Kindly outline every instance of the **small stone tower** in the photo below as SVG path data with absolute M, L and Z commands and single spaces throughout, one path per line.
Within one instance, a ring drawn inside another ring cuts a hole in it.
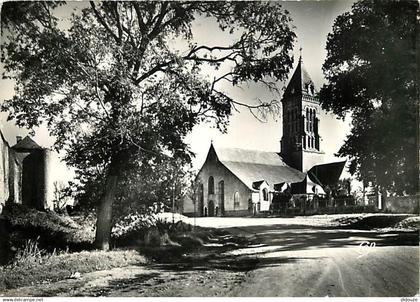
M 32 207 L 41 210 L 53 208 L 53 193 L 50 175 L 50 169 L 51 153 L 49 149 L 43 148 L 36 143 L 28 136 L 23 139 L 17 136 L 17 143 L 12 148 L 18 163 L 18 171 L 14 171 L 17 176 L 16 178 L 17 184 L 20 189 L 15 190 L 15 194 L 20 194 L 14 198 L 14 199 L 29 207 Z
M 321 141 L 319 131 L 319 119 L 321 111 L 320 104 L 316 96 L 316 90 L 314 84 L 304 66 L 300 56 L 298 64 L 282 98 L 283 134 L 281 142 L 281 154 L 285 162 L 290 166 L 305 173 L 315 165 L 322 163 L 324 154 L 321 150 Z M 292 188 L 295 193 L 310 193 L 307 189 L 307 178 L 304 182 L 294 185 Z

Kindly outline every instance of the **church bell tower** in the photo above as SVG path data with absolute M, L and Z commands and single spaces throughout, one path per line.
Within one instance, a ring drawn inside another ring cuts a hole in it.
M 321 109 L 320 103 L 316 96 L 317 92 L 313 82 L 304 67 L 301 56 L 298 64 L 282 98 L 282 113 L 283 135 L 281 142 L 281 155 L 286 164 L 302 172 L 306 172 L 317 164 L 323 163 L 323 158 L 324 152 L 321 151 L 321 138 L 319 132 L 319 128 Z M 309 193 L 307 189 L 307 179 L 306 181 L 291 187 L 296 193 Z

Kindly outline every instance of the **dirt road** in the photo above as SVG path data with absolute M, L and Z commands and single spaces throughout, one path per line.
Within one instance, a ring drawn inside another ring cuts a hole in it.
M 256 226 L 254 219 L 248 226 L 242 219 L 239 226 L 222 220 L 224 229 L 234 236 L 245 236 L 250 243 L 246 246 L 229 243 L 231 237 L 215 238 L 215 243 L 204 247 L 192 254 L 186 254 L 174 262 L 159 261 L 144 267 L 133 267 L 87 274 L 76 280 L 67 280 L 43 286 L 21 288 L 5 294 L 12 296 L 213 296 L 306 296 L 331 297 L 362 296 L 366 297 L 385 296 L 413 296 L 419 293 L 419 261 L 418 232 L 377 231 L 334 228 L 323 226 L 271 224 L 265 223 Z M 223 245 L 218 243 L 223 239 Z

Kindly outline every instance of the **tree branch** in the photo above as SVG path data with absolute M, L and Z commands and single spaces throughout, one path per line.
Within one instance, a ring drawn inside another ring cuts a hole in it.
M 136 12 L 138 24 L 141 32 L 143 37 L 147 32 L 147 28 L 146 25 L 143 20 L 141 11 L 139 5 L 139 3 L 134 1 L 135 2 L 131 2 Z
M 96 17 L 96 18 L 101 25 L 104 26 L 105 30 L 113 37 L 118 44 L 122 43 L 121 42 L 118 37 L 112 30 L 109 26 L 96 8 L 95 3 L 92 1 L 90 1 L 90 5 Z
M 116 20 L 118 32 L 118 39 L 121 44 L 123 36 L 123 32 L 122 25 L 120 20 L 120 16 L 118 12 L 118 3 L 116 2 L 112 2 L 113 12 Z

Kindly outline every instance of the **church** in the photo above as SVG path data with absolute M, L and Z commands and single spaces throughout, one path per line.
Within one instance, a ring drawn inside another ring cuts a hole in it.
M 327 187 L 338 182 L 346 161 L 335 163 L 324 163 L 324 153 L 321 148 L 321 138 L 319 130 L 321 107 L 316 96 L 317 92 L 313 83 L 300 58 L 297 66 L 287 86 L 282 99 L 282 121 L 283 133 L 280 152 L 266 152 L 233 148 L 219 148 L 211 143 L 205 162 L 199 171 L 196 178 L 195 200 L 184 200 L 183 211 L 184 215 L 209 216 L 242 216 L 269 211 L 275 193 L 287 190 L 293 194 L 322 194 Z

